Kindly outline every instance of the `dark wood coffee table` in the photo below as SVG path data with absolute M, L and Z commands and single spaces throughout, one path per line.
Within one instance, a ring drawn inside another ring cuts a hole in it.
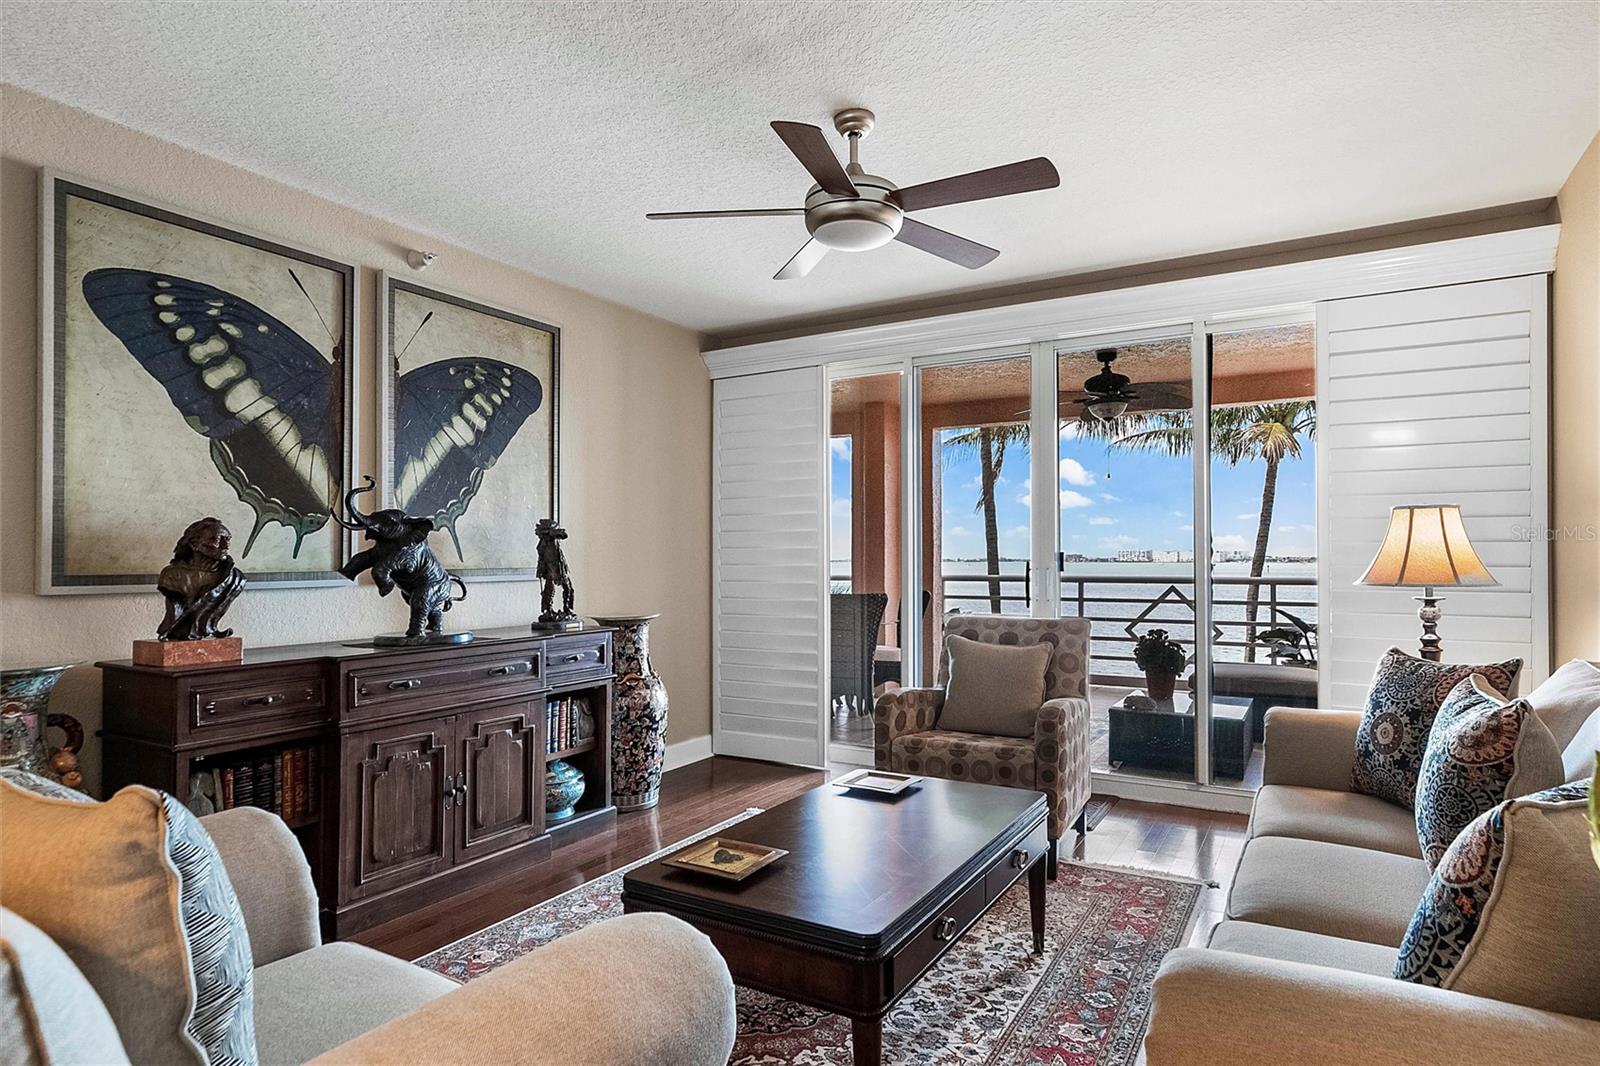
M 789 855 L 737 884 L 650 863 L 625 875 L 622 898 L 625 911 L 662 911 L 681 918 L 705 933 L 721 952 L 736 983 L 850 1017 L 856 1066 L 881 1062 L 882 1018 L 910 986 L 1024 873 L 1028 875 L 1034 952 L 1043 952 L 1047 801 L 1040 792 L 927 778 L 896 797 L 854 794 L 828 784 L 728 829 L 727 837 L 787 849 Z

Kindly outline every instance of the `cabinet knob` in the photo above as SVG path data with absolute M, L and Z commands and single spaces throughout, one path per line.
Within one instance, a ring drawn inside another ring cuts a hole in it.
M 417 678 L 395 680 L 388 683 L 388 689 L 392 691 L 397 690 L 408 690 L 415 689 L 421 686 L 422 682 Z
M 941 921 L 936 934 L 937 939 L 941 941 L 948 941 L 954 938 L 956 923 L 955 917 L 949 916 L 945 916 Z
M 1030 856 L 1029 852 L 1025 849 L 1016 849 L 1011 858 L 1011 866 L 1015 869 L 1026 869 Z

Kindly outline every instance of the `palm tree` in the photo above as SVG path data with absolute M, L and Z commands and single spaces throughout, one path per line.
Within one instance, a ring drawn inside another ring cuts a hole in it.
M 1001 614 L 1001 585 L 999 579 L 999 546 L 995 490 L 1000 477 L 1007 448 L 1013 445 L 1027 446 L 1029 439 L 1029 427 L 1025 421 L 968 428 L 944 438 L 943 447 L 956 455 L 977 455 L 980 466 L 979 496 L 975 508 L 983 514 L 987 560 L 986 573 L 990 575 L 988 585 L 991 613 Z
M 1211 412 L 1211 448 L 1214 455 L 1231 465 L 1261 461 L 1265 466 L 1258 525 L 1251 560 L 1250 577 L 1257 580 L 1263 573 L 1275 502 L 1278 471 L 1283 459 L 1301 457 L 1304 442 L 1315 438 L 1316 408 L 1312 398 L 1213 408 Z M 1107 438 L 1112 447 L 1161 452 L 1173 456 L 1188 455 L 1192 447 L 1192 418 L 1188 409 L 1133 415 L 1103 422 L 1086 418 L 1080 426 L 1080 436 Z M 1253 633 L 1259 606 L 1259 584 L 1252 580 L 1246 594 L 1246 634 Z M 1246 641 L 1245 661 L 1255 661 L 1255 643 Z

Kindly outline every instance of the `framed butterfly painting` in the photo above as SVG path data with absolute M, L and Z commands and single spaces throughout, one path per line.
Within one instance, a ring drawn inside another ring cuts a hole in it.
M 536 558 L 535 525 L 540 518 L 558 518 L 560 329 L 526 316 L 384 273 L 379 281 L 384 313 L 380 326 L 379 367 L 380 452 L 385 504 L 434 522 L 434 550 L 449 569 L 467 579 L 532 579 Z
M 351 481 L 355 360 L 349 356 L 357 318 L 357 268 L 310 251 L 135 199 L 129 195 L 47 171 L 41 177 L 41 499 L 39 587 L 41 593 L 116 591 L 153 584 L 187 523 L 214 514 L 234 532 L 233 555 L 253 583 L 344 584 L 336 571 L 347 556 L 348 538 L 330 516 L 340 485 Z

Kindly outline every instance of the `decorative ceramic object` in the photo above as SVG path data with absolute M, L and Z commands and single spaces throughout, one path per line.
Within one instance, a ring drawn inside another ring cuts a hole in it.
M 546 823 L 563 821 L 574 816 L 577 803 L 587 789 L 583 773 L 565 760 L 556 760 L 548 764 L 545 777 Z
M 598 624 L 616 627 L 615 642 L 616 679 L 612 715 L 612 801 L 619 811 L 651 808 L 657 805 L 664 758 L 669 698 L 660 677 L 653 672 L 649 661 L 648 626 L 659 614 L 595 617 Z
M 83 780 L 77 764 L 77 754 L 83 743 L 83 728 L 71 714 L 48 714 L 49 698 L 60 676 L 77 663 L 0 670 L 0 767 L 13 767 L 29 772 L 48 776 L 71 788 L 79 788 Z M 51 725 L 66 733 L 66 742 L 58 748 L 50 749 L 45 730 Z

